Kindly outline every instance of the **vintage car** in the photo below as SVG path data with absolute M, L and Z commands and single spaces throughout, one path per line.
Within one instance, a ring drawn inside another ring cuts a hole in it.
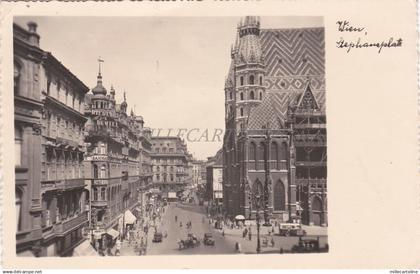
M 311 253 L 328 252 L 328 245 L 322 248 L 321 249 L 320 244 L 319 238 L 313 239 L 315 238 L 310 238 L 302 239 L 300 236 L 298 244 L 293 246 L 291 251 L 294 253 Z
M 187 238 L 186 240 L 182 240 L 178 241 L 178 246 L 180 250 L 183 249 L 192 247 L 191 248 L 197 247 L 200 245 L 200 241 L 194 234 L 190 233 L 188 233 Z
M 280 236 L 306 236 L 306 231 L 303 229 L 302 228 L 301 224 L 295 223 L 283 223 L 279 224 L 279 232 Z
M 209 245 L 214 246 L 215 244 L 215 242 L 211 233 L 206 233 L 205 232 L 203 241 L 204 245 Z
M 162 242 L 163 234 L 160 232 L 155 232 L 154 235 L 153 240 L 151 241 L 156 242 Z

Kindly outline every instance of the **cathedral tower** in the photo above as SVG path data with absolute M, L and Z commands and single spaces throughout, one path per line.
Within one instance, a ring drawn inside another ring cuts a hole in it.
M 235 109 L 236 115 L 235 119 L 236 129 L 239 131 L 246 128 L 248 117 L 252 109 L 260 104 L 265 95 L 265 89 L 263 85 L 265 71 L 265 67 L 260 40 L 260 22 L 258 17 L 248 16 L 238 24 L 238 41 L 236 47 L 233 51 L 234 58 L 235 87 Z

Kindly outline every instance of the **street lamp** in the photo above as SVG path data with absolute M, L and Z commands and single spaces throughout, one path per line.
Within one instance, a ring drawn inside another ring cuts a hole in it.
M 257 231 L 257 248 L 256 250 L 258 255 L 261 251 L 260 236 L 260 216 L 259 212 L 260 204 L 259 206 L 260 200 L 260 195 L 258 195 L 255 197 L 256 201 L 256 213 Z

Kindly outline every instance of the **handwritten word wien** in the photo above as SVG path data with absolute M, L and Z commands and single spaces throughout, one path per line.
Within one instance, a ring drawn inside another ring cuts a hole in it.
M 338 48 L 346 49 L 346 52 L 349 53 L 353 48 L 357 49 L 364 48 L 371 48 L 375 47 L 378 48 L 378 53 L 382 53 L 381 52 L 383 48 L 393 48 L 402 47 L 402 42 L 403 42 L 402 38 L 398 38 L 390 37 L 389 39 L 382 41 L 369 42 L 362 39 L 362 37 L 358 37 L 356 41 L 348 41 L 341 37 L 340 36 L 340 40 L 336 42 L 337 49 Z M 355 26 L 351 25 L 349 21 L 346 20 L 342 21 L 337 21 L 336 23 L 338 26 L 338 31 L 344 33 L 359 33 L 363 35 L 367 36 L 367 31 L 365 27 Z

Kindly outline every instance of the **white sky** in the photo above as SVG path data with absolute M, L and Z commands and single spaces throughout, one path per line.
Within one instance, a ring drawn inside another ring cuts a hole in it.
M 103 82 L 108 91 L 112 83 L 116 91 L 117 101 L 122 101 L 124 89 L 127 94 L 128 110 L 135 107 L 136 114 L 142 115 L 145 121 L 145 126 L 164 129 L 161 134 L 167 134 L 168 128 L 176 129 L 183 128 L 191 129 L 200 128 L 200 133 L 194 130 L 191 134 L 192 139 L 198 139 L 207 128 L 210 140 L 215 128 L 224 129 L 224 82 L 230 62 L 230 47 L 234 41 L 239 17 L 116 17 L 16 17 L 15 22 L 26 28 L 26 23 L 31 20 L 38 23 L 38 32 L 41 36 L 40 45 L 43 50 L 49 51 L 91 89 L 95 86 L 98 69 L 98 55 L 105 61 L 102 65 Z M 322 25 L 322 17 L 268 17 L 261 19 L 262 28 L 313 27 Z M 197 159 L 204 159 L 215 154 L 222 147 L 222 142 L 204 142 L 202 138 L 201 142 L 187 142 L 189 150 Z

